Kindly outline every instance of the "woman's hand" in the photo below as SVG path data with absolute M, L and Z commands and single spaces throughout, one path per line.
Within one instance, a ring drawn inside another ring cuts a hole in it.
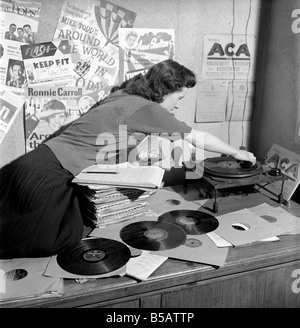
M 253 155 L 254 154 L 245 150 L 239 150 L 234 154 L 232 155 L 236 160 L 247 161 L 251 162 L 253 166 L 256 162 L 256 157 Z

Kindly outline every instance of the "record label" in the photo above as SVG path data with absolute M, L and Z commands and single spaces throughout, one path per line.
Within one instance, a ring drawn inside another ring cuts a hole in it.
M 148 239 L 159 240 L 163 240 L 167 239 L 168 235 L 168 232 L 164 230 L 158 228 L 155 228 L 147 230 L 144 232 L 144 236 Z
M 184 230 L 187 235 L 199 235 L 204 234 L 210 232 L 214 230 L 218 227 L 219 223 L 217 219 L 213 216 L 207 213 L 199 211 L 191 210 L 175 210 L 173 211 L 167 212 L 159 216 L 158 219 L 159 222 L 170 223 L 174 224 L 180 227 Z
M 130 259 L 131 253 L 128 247 L 124 243 L 114 240 L 102 238 L 93 238 L 82 240 L 78 243 L 68 247 L 57 255 L 57 262 L 60 267 L 69 273 L 85 275 L 95 275 L 107 273 L 118 269 L 125 265 L 128 261 Z
M 188 247 L 192 247 L 193 248 L 202 246 L 202 242 L 200 240 L 192 238 L 188 238 L 185 243 L 184 245 Z
M 90 262 L 93 262 L 98 261 L 104 258 L 105 254 L 103 251 L 95 249 L 91 250 L 89 250 L 85 252 L 81 255 L 84 257 L 82 258 Z
M 155 251 L 158 250 L 164 250 L 174 248 L 179 246 L 183 244 L 186 240 L 186 235 L 185 231 L 178 226 L 168 223 L 159 222 L 155 221 L 140 221 L 128 225 L 122 228 L 120 232 L 120 236 L 123 241 L 130 246 L 138 249 Z

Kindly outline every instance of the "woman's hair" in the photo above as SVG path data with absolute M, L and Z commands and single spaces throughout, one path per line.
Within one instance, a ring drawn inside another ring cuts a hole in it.
M 138 37 L 138 33 L 135 31 L 129 31 L 126 36 L 126 41 L 130 36 L 134 36 L 136 39 Z
M 116 86 L 111 89 L 111 94 L 120 89 L 129 94 L 134 95 L 138 95 L 155 102 L 160 103 L 163 101 L 163 97 L 168 94 L 179 91 L 184 87 L 191 88 L 196 85 L 196 77 L 193 72 L 177 62 L 171 59 L 169 59 L 158 63 L 151 67 L 145 75 L 140 74 L 135 76 L 131 79 L 124 82 L 119 86 Z

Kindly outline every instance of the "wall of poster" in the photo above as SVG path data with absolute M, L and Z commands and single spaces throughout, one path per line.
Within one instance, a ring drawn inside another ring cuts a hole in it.
M 96 57 L 90 67 L 88 61 L 96 52 L 102 50 L 106 55 L 105 60 L 108 61 L 111 57 L 119 59 L 119 29 L 124 29 L 174 30 L 175 59 L 195 72 L 200 80 L 203 51 L 203 36 L 210 34 L 230 34 L 232 30 L 232 24 L 234 18 L 234 34 L 245 34 L 245 26 L 249 13 L 249 0 L 234 1 L 236 15 L 233 19 L 233 5 L 232 0 L 227 0 L 208 2 L 204 0 L 191 0 L 187 1 L 177 0 L 149 0 L 88 0 L 83 2 L 76 0 L 31 0 L 22 0 L 27 6 L 35 1 L 40 6 L 39 21 L 36 31 L 36 44 L 42 44 L 55 41 L 63 42 L 66 49 L 70 47 L 75 56 L 72 69 L 75 80 L 75 87 L 80 88 L 95 100 L 100 100 L 109 93 L 112 81 L 117 84 L 120 80 L 117 66 L 110 66 L 102 60 L 100 64 L 100 75 L 96 76 L 96 64 L 100 61 Z M 195 108 L 197 97 L 197 90 L 194 88 L 189 91 L 189 96 L 182 100 L 176 116 L 181 120 L 196 128 L 209 132 L 213 132 L 219 137 L 225 140 L 228 132 L 227 122 L 195 122 Z M 19 113 L 0 148 L 0 164 L 23 154 L 25 148 L 24 113 Z M 259 27 L 260 7 L 261 0 L 251 0 L 251 13 L 247 25 L 247 35 L 256 35 Z M 239 126 L 232 128 L 232 137 L 235 146 L 239 146 L 238 142 L 240 131 Z M 0 71 L 5 81 L 7 64 L 4 64 Z M 88 32 L 87 25 L 97 29 L 96 34 L 91 33 L 91 28 Z M 94 6 L 98 7 L 97 18 Z M 93 53 L 87 54 L 95 46 Z M 14 1 L 0 1 L 10 3 Z M 21 42 L 13 42 L 21 45 Z M 117 48 L 117 54 L 113 53 Z M 146 54 L 153 57 L 154 54 Z M 167 58 L 162 54 L 161 58 Z M 24 88 L 18 88 L 20 92 Z M 98 39 L 101 43 L 97 45 Z M 107 50 L 112 49 L 112 53 Z

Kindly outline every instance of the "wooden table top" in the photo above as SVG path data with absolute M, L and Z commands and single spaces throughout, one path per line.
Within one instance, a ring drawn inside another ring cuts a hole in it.
M 247 245 L 236 247 L 229 247 L 228 253 L 224 267 L 217 268 L 204 264 L 168 258 L 146 281 L 141 282 L 127 276 L 119 277 L 112 277 L 88 281 L 81 284 L 72 279 L 64 279 L 64 296 L 57 298 L 50 298 L 31 300 L 25 300 L 8 304 L 1 303 L 0 307 L 68 307 L 77 306 L 79 299 L 81 304 L 93 304 L 94 302 L 107 301 L 124 297 L 131 298 L 138 294 L 149 293 L 154 293 L 159 290 L 171 288 L 175 286 L 223 276 L 269 266 L 300 260 L 300 234 L 286 235 L 280 236 L 280 240 L 275 242 L 257 242 Z M 246 194 L 231 195 L 218 198 L 219 206 L 219 215 L 242 209 L 252 207 L 264 203 L 274 206 L 280 206 L 300 219 L 300 205 L 292 201 L 289 206 L 277 204 L 276 197 L 263 190 L 259 190 L 252 193 Z M 213 199 L 199 200 L 198 184 L 193 184 L 183 191 L 182 186 L 169 187 L 165 189 L 179 193 L 189 201 L 193 199 L 200 202 L 202 211 L 206 211 L 211 214 Z M 85 233 L 86 235 L 92 230 L 86 227 Z

